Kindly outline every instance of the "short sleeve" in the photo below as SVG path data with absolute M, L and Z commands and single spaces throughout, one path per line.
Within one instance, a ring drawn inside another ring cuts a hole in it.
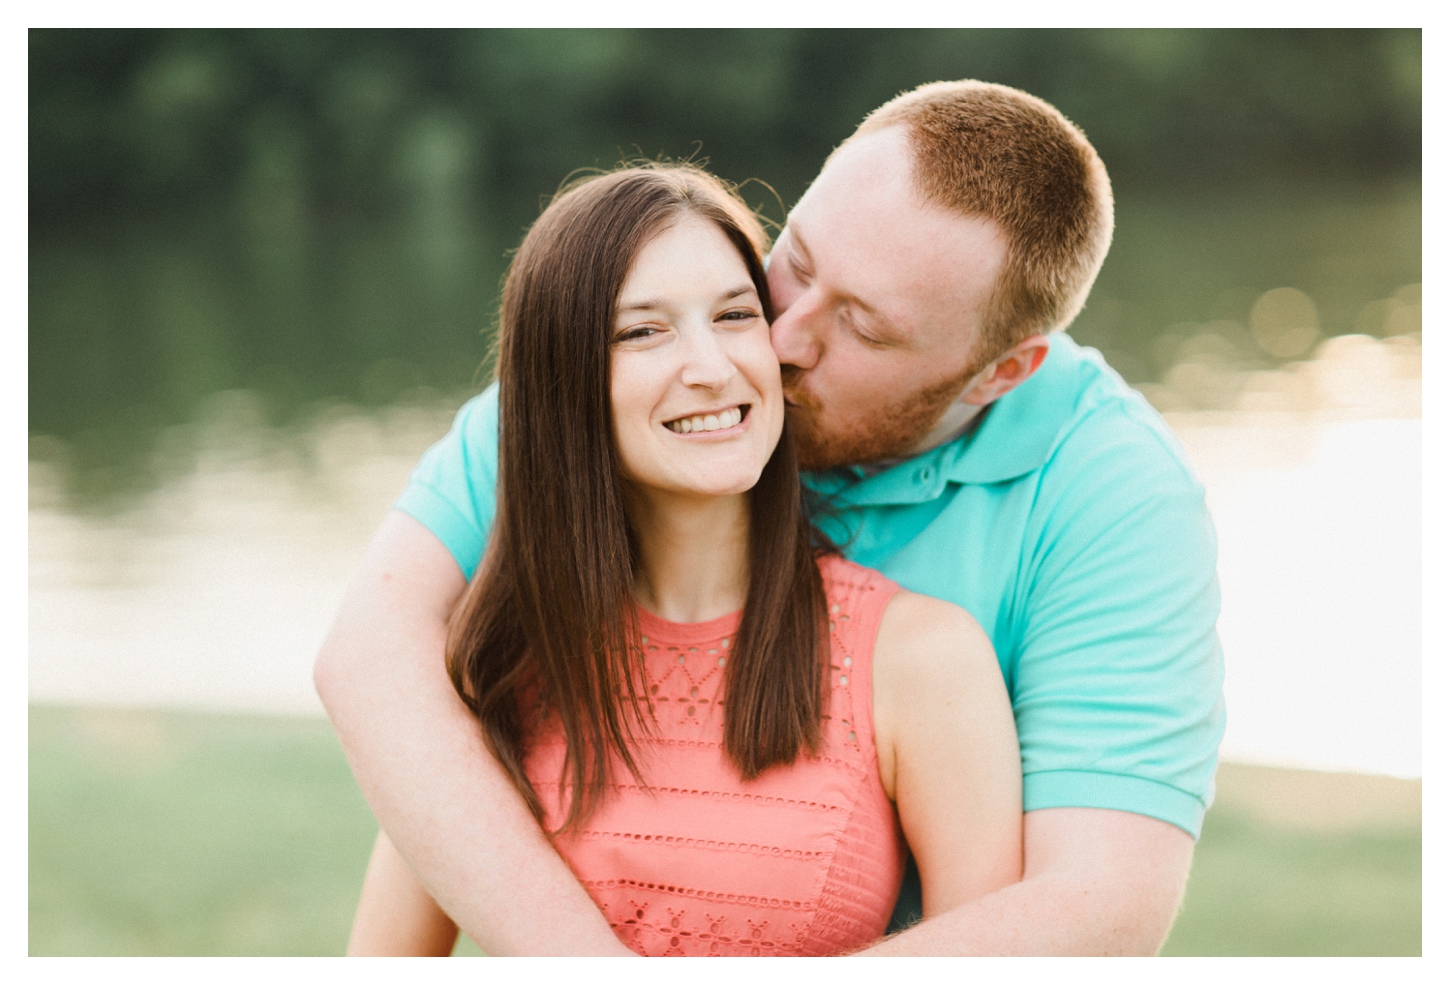
M 1026 547 L 1032 561 L 1022 572 L 1021 645 L 1009 671 L 1024 765 L 1024 809 L 1099 807 L 1145 814 L 1176 825 L 1197 839 L 1211 795 L 1218 748 L 1224 729 L 1223 662 L 1216 630 L 1220 601 L 1216 572 L 1217 543 L 1201 486 L 1188 470 L 1172 436 L 1148 422 L 1120 416 L 1101 426 L 1080 422 L 1091 433 L 1063 443 L 1043 471 L 1038 501 L 1052 505 L 1029 525 Z
M 425 453 L 411 474 L 408 486 L 394 506 L 428 528 L 450 551 L 466 578 L 471 578 L 481 556 L 495 515 L 498 441 L 498 408 L 496 384 L 466 403 L 459 411 L 448 433 Z

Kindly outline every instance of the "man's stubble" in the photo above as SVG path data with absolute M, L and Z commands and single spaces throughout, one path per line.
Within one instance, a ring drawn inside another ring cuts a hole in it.
M 802 470 L 817 471 L 841 466 L 863 464 L 904 457 L 926 436 L 963 392 L 968 384 L 992 359 L 974 357 L 962 371 L 907 395 L 873 413 L 854 412 L 849 420 L 829 429 L 821 402 L 801 385 L 802 371 L 799 367 L 782 365 L 782 379 L 799 465 Z

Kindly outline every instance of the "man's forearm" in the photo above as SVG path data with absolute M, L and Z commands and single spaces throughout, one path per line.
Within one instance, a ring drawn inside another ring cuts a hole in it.
M 541 830 L 504 771 L 486 751 L 478 726 L 452 689 L 443 664 L 447 612 L 464 586 L 460 572 L 441 544 L 411 518 L 395 513 L 388 518 L 361 565 L 319 657 L 315 676 L 320 694 L 364 794 L 385 832 L 435 900 L 482 949 L 491 954 L 607 954 L 628 953 Z
M 1161 948 L 1179 907 L 1192 858 L 1192 841 L 1185 832 L 1163 822 L 1130 813 L 1092 809 L 1060 809 L 1030 812 L 1026 817 L 1024 838 L 1026 873 L 1024 880 L 926 920 L 859 953 L 866 956 L 951 955 L 1153 955 Z
M 1090 888 L 1063 880 L 1041 879 L 1014 884 L 902 931 L 858 953 L 863 956 L 1051 956 L 1153 954 L 1161 944 L 1161 939 L 1150 944 L 1094 907 Z

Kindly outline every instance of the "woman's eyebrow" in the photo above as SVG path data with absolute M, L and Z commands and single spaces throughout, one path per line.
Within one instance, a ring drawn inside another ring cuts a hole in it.
M 644 299 L 622 305 L 617 309 L 620 314 L 633 312 L 659 310 L 668 307 L 668 302 L 658 299 Z M 725 291 L 717 297 L 717 302 L 728 301 L 746 294 L 754 293 L 756 289 L 753 284 L 748 284 Z
M 619 313 L 653 310 L 663 307 L 663 302 L 653 299 L 649 299 L 625 305 L 621 305 L 618 309 Z

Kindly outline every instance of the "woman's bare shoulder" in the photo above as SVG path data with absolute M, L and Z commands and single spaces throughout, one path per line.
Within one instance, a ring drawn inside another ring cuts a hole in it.
M 881 621 L 875 649 L 876 661 L 885 663 L 882 668 L 913 676 L 920 675 L 932 676 L 944 673 L 953 676 L 989 669 L 996 672 L 996 656 L 991 642 L 975 618 L 959 605 L 933 597 L 901 589 L 888 603 Z
M 902 827 L 922 875 L 924 912 L 929 918 L 1021 879 L 1021 762 L 1011 703 L 989 638 L 974 618 L 957 605 L 905 591 L 889 602 L 878 639 L 873 712 L 877 739 L 878 767 L 883 788 L 895 804 Z
M 897 784 L 902 758 L 938 757 L 949 751 L 974 744 L 960 735 L 962 723 L 1003 719 L 1011 723 L 1010 709 L 992 644 L 976 620 L 963 607 L 932 597 L 904 591 L 891 598 L 882 619 L 874 652 L 873 681 L 873 718 L 881 779 L 888 796 L 897 801 Z

